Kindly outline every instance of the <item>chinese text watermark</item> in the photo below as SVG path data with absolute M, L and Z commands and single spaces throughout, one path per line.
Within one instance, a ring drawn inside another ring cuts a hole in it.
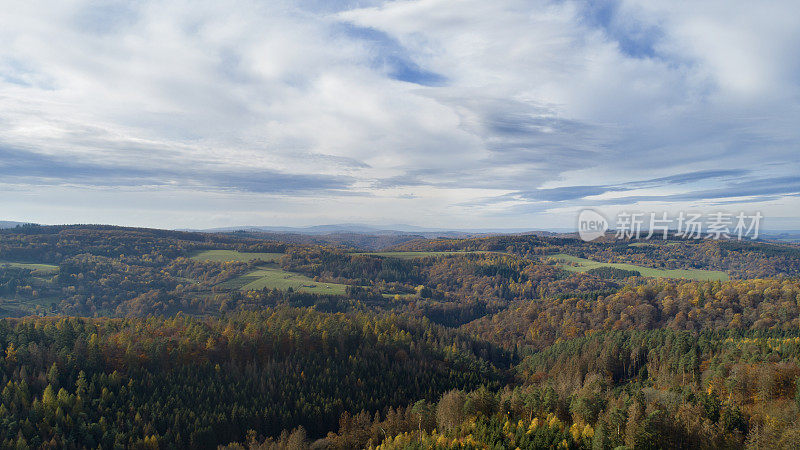
M 679 212 L 676 216 L 671 216 L 666 212 L 657 213 L 631 212 L 622 211 L 617 215 L 614 228 L 615 237 L 619 239 L 666 239 L 670 236 L 688 239 L 750 239 L 754 240 L 758 238 L 760 224 L 763 217 L 759 211 L 753 214 L 720 212 L 707 214 Z M 578 231 L 581 238 L 587 242 L 604 235 L 611 226 L 602 214 L 594 210 L 588 209 L 581 211 L 578 218 Z

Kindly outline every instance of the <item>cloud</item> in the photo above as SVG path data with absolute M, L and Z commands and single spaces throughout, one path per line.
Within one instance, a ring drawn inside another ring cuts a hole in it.
M 368 47 L 370 54 L 370 66 L 376 69 L 384 71 L 389 78 L 425 86 L 435 86 L 445 84 L 446 79 L 441 75 L 421 68 L 412 58 L 408 51 L 394 39 L 385 33 L 371 28 L 355 26 L 344 22 L 340 28 L 346 36 L 365 43 Z
M 483 200 L 484 204 L 500 200 L 518 199 L 536 201 L 553 202 L 582 201 L 586 204 L 590 203 L 594 205 L 605 203 L 634 203 L 639 201 L 662 200 L 694 200 L 735 195 L 722 195 L 731 192 L 728 188 L 700 191 L 688 194 L 684 194 L 653 196 L 624 196 L 624 192 L 632 192 L 637 190 L 670 186 L 679 186 L 703 181 L 719 179 L 726 180 L 740 179 L 748 174 L 748 170 L 739 169 L 735 170 L 713 170 L 697 171 L 644 180 L 631 181 L 613 185 L 577 185 L 552 188 L 538 188 L 533 190 L 512 192 L 497 198 L 488 198 Z M 762 194 L 758 188 L 766 184 L 776 187 L 780 186 L 784 193 L 795 192 L 783 182 L 792 178 L 788 177 L 780 180 L 753 180 L 745 182 L 732 183 L 731 185 L 747 189 L 751 196 Z M 591 198 L 610 193 L 623 193 L 615 196 L 608 200 L 599 201 Z M 764 194 L 775 194 L 779 192 L 763 192 Z
M 659 56 L 656 48 L 658 43 L 663 37 L 663 30 L 655 23 L 650 23 L 636 11 L 630 11 L 631 5 L 626 2 L 614 0 L 602 0 L 600 1 L 587 2 L 579 8 L 579 20 L 593 28 L 601 29 L 608 38 L 616 42 L 621 52 L 627 56 L 635 58 L 654 58 Z
M 351 187 L 353 181 L 349 177 L 306 174 L 290 174 L 267 170 L 246 170 L 231 171 L 221 168 L 184 167 L 164 168 L 141 168 L 126 166 L 109 166 L 92 163 L 70 161 L 62 158 L 0 147 L 0 176 L 6 182 L 40 185 L 68 185 L 94 187 L 147 186 L 168 186 L 179 185 L 201 189 L 223 189 L 255 193 L 276 194 L 316 194 L 332 190 L 345 190 Z
M 736 169 L 732 170 L 711 170 L 697 171 L 673 175 L 649 180 L 624 183 L 626 186 L 635 187 L 660 186 L 663 185 L 682 184 L 712 179 L 729 179 L 741 177 L 748 174 L 750 170 L 742 169 Z
M 627 182 L 617 185 L 589 186 L 571 186 L 547 189 L 539 189 L 508 194 L 503 198 L 520 198 L 528 200 L 553 202 L 580 201 L 585 205 L 599 205 L 606 204 L 623 205 L 644 202 L 660 201 L 665 203 L 704 200 L 714 200 L 739 197 L 747 197 L 756 198 L 760 196 L 773 200 L 776 195 L 794 195 L 800 192 L 800 178 L 795 176 L 759 179 L 745 176 L 749 171 L 743 170 L 723 170 L 721 171 L 701 171 L 647 180 Z M 729 181 L 724 186 L 710 189 L 688 191 L 674 194 L 650 195 L 624 195 L 640 189 L 685 184 L 719 178 Z M 608 193 L 618 194 L 606 199 L 593 199 Z
M 723 187 L 693 192 L 656 196 L 628 196 L 606 201 L 607 204 L 625 204 L 656 201 L 665 202 L 694 201 L 701 200 L 715 200 L 735 198 L 759 198 L 772 200 L 781 196 L 793 196 L 800 195 L 800 177 L 793 176 L 775 178 L 757 179 L 730 183 Z
M 77 1 L 42 5 L 23 3 L 0 16 L 0 190 L 31 193 L 24 207 L 0 198 L 0 207 L 31 221 L 52 205 L 39 200 L 59 189 L 62 204 L 84 202 L 81 189 L 110 196 L 141 195 L 142 202 L 163 191 L 178 198 L 222 197 L 229 217 L 260 219 L 252 198 L 262 198 L 282 221 L 304 220 L 308 205 L 300 213 L 296 207 L 314 194 L 331 206 L 330 220 L 396 220 L 412 217 L 432 226 L 479 223 L 521 226 L 550 223 L 540 212 L 600 203 L 728 201 L 743 196 L 750 202 L 792 201 L 800 117 L 800 25 L 788 1 L 755 6 L 745 2 L 675 2 L 669 6 L 620 0 L 593 2 L 508 0 L 489 2 L 466 0 L 457 6 L 443 0 L 300 2 L 105 2 Z M 108 221 L 138 217 L 135 212 L 116 212 Z

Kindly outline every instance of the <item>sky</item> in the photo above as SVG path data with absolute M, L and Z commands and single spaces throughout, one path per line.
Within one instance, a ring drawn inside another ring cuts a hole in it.
M 621 211 L 759 211 L 770 229 L 800 229 L 800 21 L 795 0 L 762 2 L 461 0 L 359 1 L 29 1 L 0 1 L 0 219 L 47 223 L 97 223 L 168 228 L 205 228 L 245 225 L 303 226 L 333 223 L 404 224 L 433 228 L 561 228 L 574 226 L 578 210 L 589 207 L 611 216 Z

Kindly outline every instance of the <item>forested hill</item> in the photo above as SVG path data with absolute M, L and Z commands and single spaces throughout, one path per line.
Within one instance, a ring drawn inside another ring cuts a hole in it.
M 720 270 L 724 271 L 735 277 L 748 278 L 800 274 L 800 246 L 793 244 L 781 244 L 768 242 L 702 239 L 698 240 L 671 237 L 667 240 L 619 240 L 609 236 L 590 242 L 568 237 L 563 238 L 526 235 L 522 236 L 493 236 L 482 238 L 454 240 L 449 239 L 412 241 L 393 247 L 392 251 L 442 251 L 451 250 L 474 251 L 499 251 L 527 257 L 564 253 L 607 263 L 629 263 L 650 267 L 674 269 L 678 268 Z
M 476 388 L 483 383 L 497 389 L 505 379 L 500 369 L 478 355 L 494 354 L 500 366 L 508 366 L 508 356 L 461 333 L 414 320 L 358 314 L 329 315 L 306 309 L 279 308 L 215 319 L 198 320 L 182 316 L 141 320 L 80 319 L 15 319 L 0 323 L 0 341 L 5 349 L 0 439 L 15 443 L 24 442 L 34 447 L 50 443 L 59 448 L 78 444 L 107 447 L 147 444 L 152 438 L 167 447 L 206 448 L 242 438 L 250 428 L 268 435 L 278 435 L 282 429 L 302 426 L 315 437 L 337 428 L 340 415 L 347 411 L 378 411 L 389 405 L 403 405 L 421 398 L 437 399 L 443 392 L 455 388 Z
M 0 231 L 0 366 L 0 448 L 311 448 L 738 448 L 800 448 L 800 247 L 780 244 L 710 240 L 624 241 L 606 239 L 591 243 L 552 236 L 499 236 L 409 241 L 382 253 L 347 245 L 277 242 L 255 234 L 215 234 L 102 226 L 25 226 Z

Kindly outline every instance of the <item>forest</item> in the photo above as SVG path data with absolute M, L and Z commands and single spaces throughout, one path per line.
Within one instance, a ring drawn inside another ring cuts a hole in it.
M 333 244 L 297 240 L 277 241 L 274 235 L 251 233 L 202 233 L 90 225 L 48 226 L 25 225 L 0 231 L 0 448 L 429 449 L 800 448 L 800 246 L 762 241 L 688 240 L 672 236 L 666 241 L 633 242 L 606 238 L 587 243 L 568 235 L 503 235 L 461 239 L 396 239 L 380 252 L 358 245 L 359 239 Z M 725 278 L 653 277 L 653 268 L 725 273 Z M 557 254 L 590 261 L 597 266 L 583 272 Z M 245 287 L 259 279 L 259 290 Z

